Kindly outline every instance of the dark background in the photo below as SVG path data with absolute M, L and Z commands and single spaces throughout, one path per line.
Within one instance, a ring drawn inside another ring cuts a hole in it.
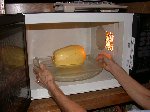
M 80 1 L 78 0 L 5 0 L 5 3 L 49 3 L 62 2 L 67 2 Z M 117 4 L 118 3 L 128 3 L 137 2 L 141 2 L 150 1 L 148 0 L 84 0 L 87 1 L 105 1 L 112 2 Z M 81 1 L 83 0 L 79 0 Z

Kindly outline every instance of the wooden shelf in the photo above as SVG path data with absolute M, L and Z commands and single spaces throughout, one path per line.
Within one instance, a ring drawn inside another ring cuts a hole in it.
M 67 96 L 72 100 L 76 102 L 83 107 L 88 110 L 96 109 L 119 104 L 124 103 L 126 103 L 132 101 L 132 100 L 124 90 L 122 87 L 118 87 L 118 88 L 109 89 L 92 92 L 90 92 L 79 94 L 71 95 Z M 47 99 L 33 100 L 30 105 L 28 112 L 60 112 L 59 108 L 52 98 L 49 98 Z M 143 85 L 147 88 L 150 89 L 150 83 Z

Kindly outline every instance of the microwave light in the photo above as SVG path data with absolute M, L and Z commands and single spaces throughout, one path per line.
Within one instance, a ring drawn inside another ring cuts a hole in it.
M 113 51 L 114 47 L 114 36 L 112 32 L 110 32 L 106 31 L 106 41 L 105 48 L 110 51 Z

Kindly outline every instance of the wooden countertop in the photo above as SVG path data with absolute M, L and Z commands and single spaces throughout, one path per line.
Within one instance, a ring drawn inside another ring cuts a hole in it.
M 120 87 L 116 88 L 103 90 L 93 92 L 81 93 L 83 94 L 68 95 L 69 98 L 76 102 L 83 107 L 88 110 L 90 110 L 105 107 L 119 104 L 124 103 L 126 103 L 132 101 L 132 100 L 127 94 L 122 87 Z M 47 99 L 33 100 L 30 105 L 28 112 L 60 112 L 59 108 L 52 98 L 49 98 Z M 150 89 L 150 83 L 144 85 L 146 88 Z

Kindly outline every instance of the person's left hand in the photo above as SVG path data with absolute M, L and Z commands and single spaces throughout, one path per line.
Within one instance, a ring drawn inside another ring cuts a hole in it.
M 36 82 L 43 87 L 48 89 L 49 84 L 53 84 L 54 82 L 55 81 L 53 76 L 51 72 L 47 70 L 46 66 L 42 64 L 41 63 L 39 68 L 35 67 L 33 67 L 33 71 L 36 76 L 37 81 Z

